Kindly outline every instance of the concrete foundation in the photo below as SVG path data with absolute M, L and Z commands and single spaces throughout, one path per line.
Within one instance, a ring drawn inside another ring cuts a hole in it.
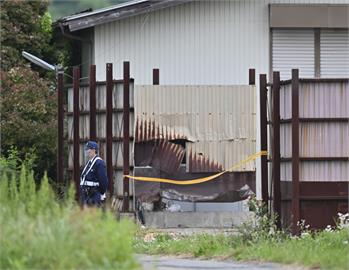
M 253 216 L 253 212 L 144 212 L 145 226 L 151 228 L 230 228 L 235 227 L 249 220 L 252 220 Z

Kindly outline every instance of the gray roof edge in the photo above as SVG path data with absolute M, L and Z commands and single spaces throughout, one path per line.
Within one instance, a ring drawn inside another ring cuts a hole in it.
M 55 23 L 61 24 L 68 27 L 70 32 L 72 32 L 88 28 L 94 27 L 94 26 L 110 22 L 127 18 L 141 14 L 150 12 L 173 6 L 176 6 L 185 3 L 193 1 L 191 0 L 133 0 L 122 4 L 116 5 L 109 7 L 90 12 L 75 15 L 62 18 Z
M 60 19 L 57 21 L 66 22 L 70 22 L 68 21 L 79 19 L 90 16 L 95 15 L 106 12 L 119 9 L 124 7 L 128 7 L 134 5 L 145 2 L 147 2 L 150 0 L 131 0 L 133 1 L 129 1 L 119 4 L 104 8 L 98 9 L 94 11 L 78 14 L 67 16 Z

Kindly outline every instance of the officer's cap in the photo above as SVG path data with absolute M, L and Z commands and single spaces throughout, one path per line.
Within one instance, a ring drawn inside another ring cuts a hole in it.
M 93 141 L 88 141 L 85 146 L 85 150 L 92 149 L 96 150 L 97 152 L 99 148 L 97 142 Z

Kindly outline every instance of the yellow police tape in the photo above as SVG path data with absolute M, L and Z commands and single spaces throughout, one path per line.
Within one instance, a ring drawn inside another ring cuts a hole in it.
M 261 151 L 259 152 L 254 154 L 241 161 L 230 168 L 224 171 L 211 176 L 196 179 L 188 180 L 177 180 L 160 178 L 144 177 L 138 176 L 124 175 L 124 177 L 131 179 L 138 180 L 136 181 L 157 182 L 168 183 L 180 185 L 186 185 L 197 184 L 209 181 L 214 179 L 228 172 L 232 172 L 232 170 L 242 166 L 244 164 L 256 159 L 261 156 L 269 154 L 266 152 L 268 151 Z

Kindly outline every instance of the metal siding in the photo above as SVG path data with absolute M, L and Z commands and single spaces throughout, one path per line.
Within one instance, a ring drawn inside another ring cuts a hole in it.
M 122 73 L 122 61 L 126 60 L 131 62 L 131 77 L 136 78 L 136 85 L 151 84 L 151 70 L 155 67 L 160 68 L 161 76 L 160 80 L 162 84 L 239 84 L 246 83 L 248 68 L 256 68 L 257 73 L 269 73 L 269 38 L 268 3 L 284 3 L 349 4 L 348 0 L 319 1 L 309 0 L 296 1 L 286 0 L 241 0 L 239 1 L 195 1 L 106 24 L 95 26 L 95 62 L 98 68 L 108 62 L 114 63 L 114 77 L 119 78 Z M 97 80 L 104 80 L 104 71 L 97 68 Z
M 322 117 L 332 118 L 341 117 L 349 117 L 349 84 L 344 82 L 342 83 L 326 83 L 323 82 L 319 83 L 300 83 L 301 90 L 300 95 L 299 109 L 300 117 L 307 117 L 311 118 Z
M 114 77 L 118 78 L 122 68 L 122 61 L 127 60 L 131 62 L 131 76 L 136 79 L 136 84 L 151 84 L 151 70 L 155 67 L 160 69 L 160 83 L 169 85 L 180 84 L 239 84 L 246 83 L 248 79 L 248 69 L 252 67 L 257 68 L 257 72 L 268 72 L 268 57 L 267 53 L 269 44 L 268 15 L 267 1 L 222 1 L 218 4 L 212 1 L 196 1 L 188 3 L 119 21 L 95 27 L 95 62 L 97 66 L 102 66 L 107 62 L 112 62 L 114 66 Z M 97 81 L 104 77 L 104 73 L 97 70 Z
M 113 92 L 113 109 L 119 109 L 118 112 L 114 111 L 113 114 L 113 126 L 112 130 L 114 139 L 113 142 L 112 162 L 114 167 L 114 172 L 113 174 L 115 186 L 115 194 L 121 196 L 122 194 L 123 177 L 122 168 L 123 165 L 122 140 L 114 140 L 117 138 L 122 138 L 123 134 L 123 124 L 122 118 L 123 112 L 119 110 L 123 108 L 123 84 L 119 82 L 120 83 L 114 83 Z M 68 168 L 70 171 L 73 167 L 73 154 L 72 150 L 73 128 L 73 119 L 72 115 L 73 109 L 73 89 L 68 87 L 68 105 L 67 103 L 68 113 L 67 122 L 68 126 L 67 130 L 68 134 Z M 106 144 L 105 140 L 106 136 L 106 114 L 105 111 L 96 114 L 96 133 L 100 148 L 99 155 L 105 159 L 106 148 Z M 97 112 L 106 109 L 106 84 L 96 84 L 96 108 Z M 80 140 L 85 141 L 89 140 L 89 114 L 80 114 L 79 134 Z M 85 86 L 81 86 L 79 92 L 79 105 L 80 111 L 89 111 L 89 87 Z M 79 158 L 80 166 L 83 166 L 87 161 L 84 152 L 84 142 L 80 142 L 80 156 Z M 134 109 L 134 87 L 132 82 L 130 85 L 130 107 Z M 133 136 L 134 132 L 134 114 L 130 112 L 130 135 Z M 130 166 L 134 166 L 133 157 L 133 142 L 130 140 Z M 130 195 L 133 195 L 133 181 L 130 181 Z
M 349 136 L 349 130 L 347 121 L 342 123 L 300 123 L 300 157 L 349 157 L 349 144 L 347 143 Z M 292 157 L 291 141 L 291 124 L 282 124 L 280 130 L 281 138 L 280 145 L 281 157 L 286 158 Z
M 330 162 L 331 161 L 321 162 L 316 162 L 309 161 L 305 162 L 300 162 L 300 181 L 305 182 L 328 182 L 345 181 L 349 181 L 349 169 L 348 162 L 344 161 L 339 161 L 341 162 L 336 161 Z M 285 181 L 289 182 L 292 181 L 292 162 L 281 162 L 281 181 Z
M 272 66 L 274 71 L 280 71 L 280 76 L 281 80 L 290 79 L 291 77 L 291 70 L 295 68 L 299 68 L 299 76 L 302 78 L 314 78 L 314 31 L 311 29 L 294 30 L 274 29 L 272 37 Z
M 105 25 L 95 26 L 94 62 L 97 66 L 97 80 L 103 80 L 105 75 L 99 67 L 104 67 L 106 62 L 114 62 L 114 78 L 121 78 L 122 60 L 129 60 L 131 64 L 131 77 L 135 78 L 135 85 L 151 84 L 151 68 L 160 68 L 160 84 L 246 84 L 248 79 L 248 68 L 256 68 L 256 74 L 263 73 L 267 74 L 270 70 L 269 31 L 269 3 L 283 3 L 288 4 L 295 3 L 332 4 L 349 4 L 349 0 L 236 0 L 234 1 L 211 1 L 212 8 L 208 10 L 209 1 L 196 1 L 119 21 L 110 24 L 114 26 L 109 28 Z M 214 33 L 205 23 L 209 12 L 215 19 L 210 23 L 216 25 Z M 256 178 L 260 180 L 260 163 L 257 162 Z M 260 197 L 260 181 L 256 181 L 257 197 Z M 177 17 L 176 22 L 170 19 L 170 10 Z M 259 136 L 256 142 L 256 151 L 260 148 Z M 213 47 L 210 43 L 214 38 L 217 46 Z M 259 114 L 259 101 L 257 107 L 257 118 Z M 125 26 L 129 23 L 128 33 Z M 259 91 L 257 91 L 257 100 L 259 100 Z M 259 132 L 259 121 L 256 127 Z M 176 36 L 174 32 L 175 26 L 177 30 Z M 213 71 L 218 74 L 213 76 Z M 258 86 L 258 75 L 256 83 Z
M 321 77 L 330 78 L 349 77 L 349 34 L 348 30 L 321 30 L 320 39 L 320 48 L 321 70 Z
M 349 118 L 349 84 L 344 82 L 339 83 L 328 83 L 324 82 L 318 83 L 302 83 L 301 81 L 300 86 L 299 109 L 299 114 L 301 118 Z M 300 123 L 300 157 L 349 157 L 349 146 L 348 142 L 349 134 L 349 127 L 348 122 L 332 122 L 304 123 Z M 302 161 L 300 164 L 300 181 L 349 181 L 349 161 Z M 281 157 L 288 158 L 292 156 L 292 147 L 291 143 L 292 139 L 291 124 L 287 123 L 280 126 L 280 149 Z M 291 84 L 281 86 L 280 97 L 280 113 L 281 119 L 289 119 L 291 116 Z M 292 169 L 291 162 L 282 162 L 281 167 L 281 181 L 291 181 L 292 177 Z
M 202 153 L 202 158 L 209 166 L 197 168 L 201 172 L 217 168 L 226 169 L 255 152 L 255 119 L 256 111 L 255 94 L 256 90 L 255 86 L 136 86 L 135 106 L 136 122 L 135 142 L 142 142 L 157 139 L 164 139 L 168 140 L 181 139 L 187 140 L 187 171 L 191 172 L 190 155 Z M 253 171 L 255 166 L 251 163 L 234 170 L 237 171 Z

